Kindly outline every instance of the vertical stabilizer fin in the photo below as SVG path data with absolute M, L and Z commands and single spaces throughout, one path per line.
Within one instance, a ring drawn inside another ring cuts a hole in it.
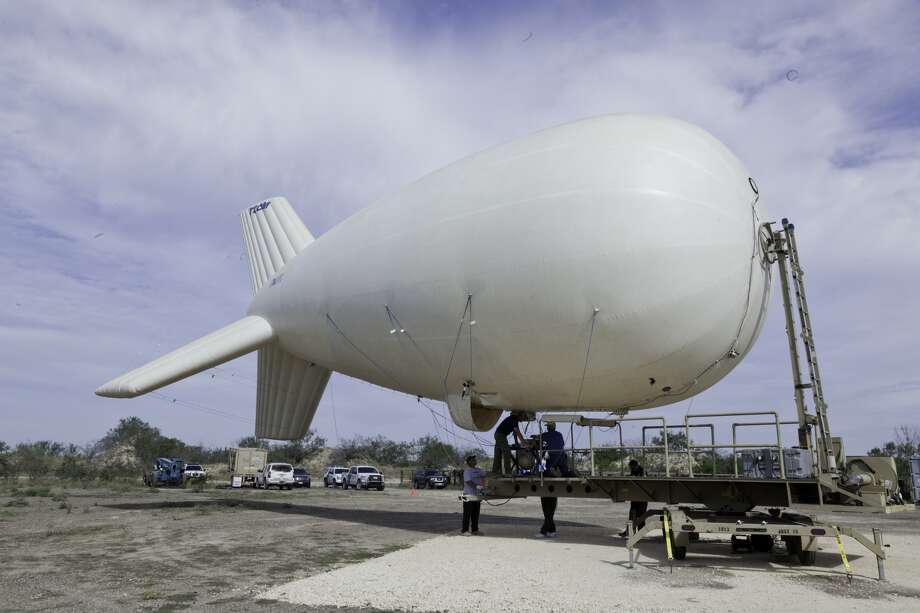
M 254 293 L 276 276 L 282 267 L 314 240 L 313 236 L 284 197 L 274 197 L 259 202 L 245 210 L 240 214 L 244 241 L 246 246 L 252 284 Z
M 285 351 L 276 341 L 258 350 L 258 385 L 255 433 L 257 437 L 282 440 L 293 440 L 302 438 L 308 430 L 316 411 L 331 373 L 329 369 L 301 359 Z

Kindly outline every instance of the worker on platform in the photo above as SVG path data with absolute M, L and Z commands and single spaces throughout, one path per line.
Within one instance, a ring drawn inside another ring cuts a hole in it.
M 550 476 L 554 476 L 559 477 L 568 475 L 568 469 L 566 456 L 564 451 L 565 447 L 565 443 L 563 435 L 557 431 L 556 422 L 546 422 L 546 431 L 540 434 L 541 447 L 546 453 L 545 472 Z
M 644 522 L 639 519 L 647 512 L 648 502 L 630 501 L 629 520 L 632 524 L 635 532 L 644 526 Z M 630 471 L 630 476 L 639 477 L 645 477 L 644 469 L 636 459 L 631 459 L 628 464 Z M 629 534 L 628 529 L 624 529 L 620 534 L 621 537 L 627 537 Z
M 479 521 L 481 506 L 481 497 L 484 491 L 484 483 L 485 471 L 477 467 L 477 457 L 471 454 L 465 458 L 467 466 L 463 472 L 463 511 L 461 535 L 465 536 L 474 535 L 479 536 L 483 534 L 479 530 Z
M 564 450 L 565 444 L 563 435 L 557 431 L 555 422 L 546 422 L 546 432 L 540 434 L 541 447 L 547 454 L 544 472 L 549 476 L 564 476 L 568 474 L 567 464 Z M 558 497 L 541 497 L 541 505 L 544 517 L 544 522 L 536 538 L 556 538 L 557 532 L 554 517 L 558 504 Z
M 524 413 L 515 411 L 500 422 L 494 433 L 495 442 L 492 472 L 496 474 L 511 474 L 513 462 L 511 448 L 508 441 L 508 436 L 513 434 L 516 443 L 523 444 L 525 440 L 519 428 L 519 423 L 527 418 Z

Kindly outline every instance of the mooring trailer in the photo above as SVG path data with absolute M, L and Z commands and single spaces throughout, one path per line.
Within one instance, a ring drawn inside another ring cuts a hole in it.
M 566 450 L 569 467 L 576 468 L 579 457 L 588 467 L 558 477 L 540 471 L 541 463 L 532 459 L 533 450 L 521 449 L 516 454 L 530 456 L 531 468 L 514 475 L 489 478 L 484 498 L 543 497 L 599 497 L 619 502 L 628 501 L 662 503 L 665 507 L 647 512 L 638 523 L 638 530 L 628 521 L 628 546 L 632 563 L 638 541 L 653 531 L 662 530 L 669 559 L 684 559 L 688 545 L 702 533 L 729 535 L 733 550 L 770 550 L 778 537 L 803 565 L 813 564 L 818 538 L 834 538 L 849 576 L 849 566 L 840 536 L 850 537 L 868 549 L 877 557 L 880 580 L 884 580 L 885 547 L 881 529 L 873 527 L 871 539 L 853 528 L 820 521 L 815 512 L 885 513 L 915 511 L 914 505 L 904 505 L 893 458 L 845 455 L 841 439 L 831 435 L 804 286 L 804 272 L 799 263 L 793 225 L 783 218 L 780 230 L 771 223 L 762 224 L 759 235 L 765 246 L 765 265 L 777 264 L 782 293 L 797 419 L 783 421 L 778 411 L 687 413 L 681 424 L 668 424 L 664 417 L 628 417 L 628 410 L 616 411 L 601 419 L 578 415 L 543 415 L 539 421 L 569 425 L 571 449 Z M 622 463 L 627 456 L 643 456 L 649 452 L 663 457 L 663 467 L 653 476 L 626 475 Z M 775 433 L 775 441 L 753 443 L 738 443 L 739 427 L 768 427 Z M 714 419 L 758 417 L 755 421 L 732 422 L 732 443 L 716 443 Z M 621 427 L 628 422 L 655 422 L 643 428 L 641 445 L 624 445 Z M 594 443 L 594 428 L 619 431 L 619 444 L 602 446 Z M 596 459 L 603 454 L 621 459 L 620 474 L 610 474 L 598 469 Z M 716 450 L 731 449 L 732 473 L 723 475 L 717 472 Z M 797 424 L 797 446 L 783 447 L 781 425 Z M 667 434 L 673 429 L 683 430 L 684 444 L 678 451 L 670 447 Z M 574 427 L 588 429 L 588 448 L 575 449 Z M 708 444 L 695 444 L 691 438 L 692 428 L 707 428 L 711 436 Z M 711 474 L 701 475 L 696 465 L 702 456 L 712 460 Z M 649 428 L 662 432 L 660 441 L 646 444 L 645 435 Z M 800 357 L 803 353 L 807 364 L 808 382 L 803 379 Z M 805 391 L 810 389 L 814 413 L 808 412 Z M 739 456 L 751 465 L 749 470 L 738 464 Z M 711 420 L 700 425 L 700 418 Z

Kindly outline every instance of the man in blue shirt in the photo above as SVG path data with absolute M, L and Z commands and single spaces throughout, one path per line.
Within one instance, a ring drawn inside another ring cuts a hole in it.
M 564 454 L 565 442 L 562 434 L 557 431 L 555 422 L 546 422 L 546 432 L 541 434 L 541 448 L 547 451 L 547 456 L 545 470 L 555 476 L 565 476 L 568 471 L 565 453 Z
M 545 472 L 552 476 L 565 476 L 568 472 L 564 450 L 565 442 L 562 434 L 557 431 L 555 422 L 546 422 L 546 432 L 540 434 L 541 446 L 547 453 Z M 558 504 L 558 497 L 541 497 L 541 505 L 544 516 L 544 522 L 536 538 L 553 538 L 557 536 L 554 517 Z

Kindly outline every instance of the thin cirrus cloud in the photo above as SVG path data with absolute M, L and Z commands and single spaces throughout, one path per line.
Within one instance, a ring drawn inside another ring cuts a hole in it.
M 43 439 L 90 441 L 125 415 L 137 414 L 175 437 L 221 445 L 250 432 L 255 394 L 253 358 L 247 357 L 134 401 L 112 401 L 92 396 L 98 384 L 242 315 L 250 294 L 236 213 L 264 196 L 286 195 L 316 235 L 363 207 L 450 161 L 542 128 L 600 113 L 631 111 L 671 114 L 701 125 L 731 147 L 756 177 L 769 213 L 795 220 L 799 233 L 832 423 L 854 452 L 878 444 L 897 424 L 915 422 L 916 379 L 920 251 L 918 75 L 920 11 L 910 3 L 823 5 L 697 4 L 690 8 L 642 3 L 508 4 L 495 8 L 479 3 L 162 4 L 37 2 L 0 4 L 0 207 L 0 272 L 5 280 L 0 310 L 0 439 L 12 441 Z M 432 433 L 466 444 L 413 399 L 337 375 L 322 402 L 314 425 L 329 439 L 379 433 L 401 439 Z M 781 313 L 775 300 L 759 345 L 727 379 L 693 400 L 693 410 L 793 410 Z M 661 412 L 677 419 L 690 408 L 687 402 Z

